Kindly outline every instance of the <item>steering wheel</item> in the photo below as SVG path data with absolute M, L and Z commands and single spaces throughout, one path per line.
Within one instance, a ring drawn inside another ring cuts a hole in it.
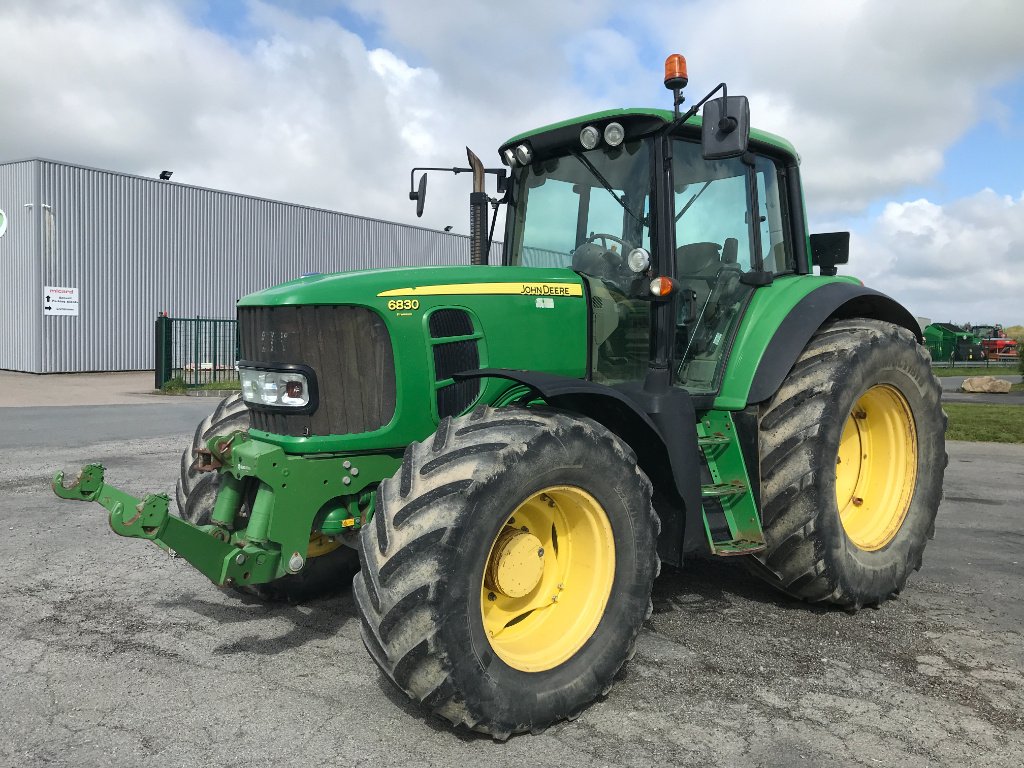
M 588 242 L 596 242 L 599 238 L 601 241 L 601 245 L 606 251 L 611 252 L 608 246 L 609 239 L 619 244 L 621 248 L 620 256 L 624 257 L 627 255 L 627 251 L 632 249 L 628 243 L 619 237 L 608 233 L 600 233 L 594 232 L 585 240 Z

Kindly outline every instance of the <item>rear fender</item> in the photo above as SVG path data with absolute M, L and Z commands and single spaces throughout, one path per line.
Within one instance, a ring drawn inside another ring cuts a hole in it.
M 746 398 L 746 404 L 762 403 L 776 393 L 811 338 L 827 320 L 860 317 L 882 320 L 908 329 L 923 344 L 921 328 L 911 313 L 896 301 L 886 295 L 863 286 L 846 282 L 835 282 L 823 285 L 809 293 L 796 303 L 778 326 L 763 351 Z

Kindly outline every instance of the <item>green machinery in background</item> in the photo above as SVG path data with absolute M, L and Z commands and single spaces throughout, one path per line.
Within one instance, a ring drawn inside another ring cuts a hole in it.
M 959 326 L 949 323 L 932 323 L 924 328 L 923 334 L 927 348 L 933 360 L 945 362 L 979 361 L 985 359 L 984 353 L 980 338 L 973 333 Z
M 698 556 L 732 557 L 793 598 L 854 608 L 877 604 L 900 592 L 933 532 L 946 460 L 939 392 L 916 320 L 894 300 L 836 272 L 847 259 L 847 233 L 808 235 L 797 152 L 785 140 L 750 128 L 748 103 L 721 86 L 682 113 L 685 61 L 675 54 L 665 64 L 674 110 L 624 109 L 590 114 L 518 135 L 498 149 L 505 168 L 488 169 L 470 152 L 472 265 L 309 276 L 247 297 L 238 303 L 241 391 L 200 424 L 184 459 L 175 497 L 133 498 L 106 484 L 102 467 L 90 464 L 69 488 L 56 476 L 56 494 L 101 503 L 115 531 L 172 549 L 219 585 L 273 599 L 302 600 L 353 583 L 366 648 L 399 689 L 449 721 L 501 737 L 573 717 L 606 690 L 632 652 L 661 563 L 678 567 Z M 506 213 L 502 265 L 488 267 L 487 174 L 494 174 Z M 426 175 L 409 193 L 423 211 Z

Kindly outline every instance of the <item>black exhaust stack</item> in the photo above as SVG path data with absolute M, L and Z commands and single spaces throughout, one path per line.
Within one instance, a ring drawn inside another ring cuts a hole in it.
M 470 265 L 488 265 L 487 213 L 488 197 L 484 189 L 485 169 L 480 159 L 467 147 L 467 155 L 473 176 L 473 190 L 470 196 Z

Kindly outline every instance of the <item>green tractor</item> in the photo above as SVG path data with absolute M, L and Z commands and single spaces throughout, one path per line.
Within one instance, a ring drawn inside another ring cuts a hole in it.
M 115 531 L 174 551 L 219 585 L 270 599 L 302 600 L 353 583 L 364 642 L 372 658 L 397 687 L 448 721 L 502 738 L 574 717 L 612 686 L 651 610 L 651 589 L 662 563 L 677 567 L 695 557 L 736 557 L 754 574 L 797 599 L 856 609 L 899 594 L 933 533 L 946 461 L 940 391 L 914 317 L 894 300 L 836 272 L 848 255 L 848 233 L 808 235 L 797 154 L 789 142 L 750 128 L 748 102 L 719 88 L 682 113 L 685 61 L 675 54 L 665 64 L 674 110 L 624 109 L 591 114 L 517 135 L 498 150 L 508 169 L 485 169 L 472 154 L 472 265 L 312 275 L 245 297 L 238 304 L 241 391 L 200 425 L 182 464 L 175 516 L 164 494 L 137 499 L 104 483 L 102 466 L 88 464 L 70 488 L 54 477 L 56 494 L 103 504 Z M 502 266 L 488 266 L 486 173 L 495 174 L 506 211 Z M 423 179 L 411 193 L 422 212 L 426 188 Z

